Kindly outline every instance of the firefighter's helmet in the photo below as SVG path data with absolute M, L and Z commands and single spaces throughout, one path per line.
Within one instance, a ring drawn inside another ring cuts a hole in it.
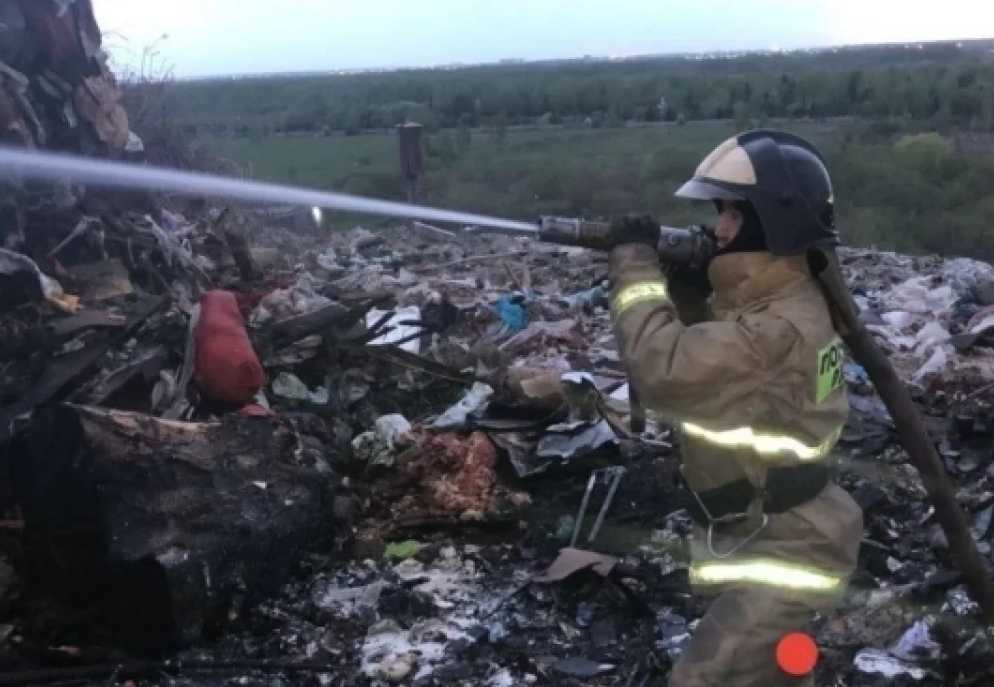
M 775 130 L 755 130 L 742 133 L 723 142 L 702 161 L 691 180 L 685 183 L 675 194 L 680 197 L 704 200 L 746 201 L 752 205 L 761 222 L 769 251 L 780 256 L 801 254 L 812 248 L 838 245 L 839 241 L 834 224 L 834 200 L 831 180 L 823 157 L 813 144 L 795 135 Z

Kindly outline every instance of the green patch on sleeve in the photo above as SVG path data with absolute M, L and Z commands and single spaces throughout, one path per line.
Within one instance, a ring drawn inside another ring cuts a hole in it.
M 843 369 L 845 356 L 841 341 L 836 339 L 819 351 L 817 358 L 817 369 L 815 395 L 815 402 L 820 405 L 834 392 L 843 387 L 844 383 Z

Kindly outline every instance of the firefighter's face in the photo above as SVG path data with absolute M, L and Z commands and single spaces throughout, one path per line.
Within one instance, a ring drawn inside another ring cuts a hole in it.
M 715 228 L 715 236 L 719 249 L 723 249 L 735 238 L 742 226 L 744 217 L 742 213 L 732 202 L 723 200 L 719 202 L 719 216 Z

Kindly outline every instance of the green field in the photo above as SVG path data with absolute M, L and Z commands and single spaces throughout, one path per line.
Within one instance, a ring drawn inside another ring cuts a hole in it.
M 674 125 L 611 129 L 507 129 L 501 138 L 495 130 L 447 130 L 426 136 L 426 165 L 421 202 L 456 209 L 528 218 L 551 213 L 593 216 L 646 210 L 673 217 L 672 221 L 686 221 L 697 215 L 671 194 L 693 171 L 697 163 L 717 142 L 734 133 L 733 125 L 725 123 L 694 123 L 683 126 Z M 240 138 L 211 138 L 210 150 L 241 165 L 249 176 L 389 199 L 403 199 L 405 189 L 399 176 L 398 145 L 394 132 L 356 136 Z M 832 137 L 832 127 L 811 125 L 793 128 L 822 142 Z
M 690 175 L 701 158 L 736 129 L 731 122 L 692 122 L 627 128 L 568 128 L 446 129 L 425 135 L 426 169 L 420 202 L 442 207 L 520 218 L 549 214 L 605 216 L 648 210 L 670 224 L 708 220 L 711 209 L 672 198 L 673 191 Z M 959 153 L 951 140 L 932 133 L 913 135 L 879 130 L 872 125 L 847 120 L 793 121 L 776 124 L 815 141 L 827 155 L 835 182 L 840 227 L 847 242 L 859 245 L 875 244 L 907 251 L 938 251 L 994 259 L 994 193 L 994 162 L 988 157 Z M 404 189 L 399 173 L 397 137 L 393 132 L 343 136 L 218 137 L 207 140 L 210 150 L 239 164 L 249 176 L 381 198 L 403 199 Z M 351 225 L 355 217 L 331 217 L 332 222 Z

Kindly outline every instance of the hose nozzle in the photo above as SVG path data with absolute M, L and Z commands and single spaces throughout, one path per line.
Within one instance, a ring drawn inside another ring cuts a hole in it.
M 692 226 L 685 228 L 677 228 L 666 226 L 660 226 L 660 235 L 657 248 L 661 262 L 686 265 L 691 268 L 702 268 L 707 265 L 715 251 L 715 241 L 710 230 L 702 226 Z M 585 247 L 590 249 L 607 251 L 613 248 L 616 240 L 612 233 L 610 223 L 565 217 L 545 216 L 540 218 L 538 236 L 540 240 L 552 243 Z

